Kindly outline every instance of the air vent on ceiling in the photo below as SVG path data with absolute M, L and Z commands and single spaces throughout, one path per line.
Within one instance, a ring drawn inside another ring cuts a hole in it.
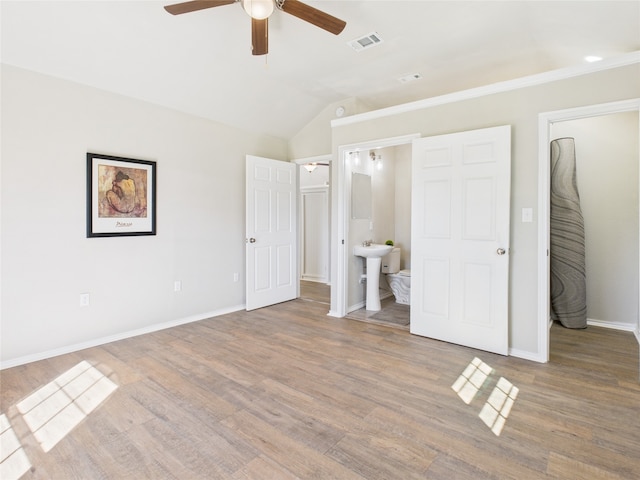
M 347 41 L 348 45 L 358 52 L 378 45 L 383 42 L 382 38 L 380 36 L 377 32 L 372 32 L 364 36 L 348 42 Z

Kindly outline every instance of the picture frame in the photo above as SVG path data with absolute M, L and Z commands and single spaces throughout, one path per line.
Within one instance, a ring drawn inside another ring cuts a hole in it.
M 86 202 L 87 214 L 87 238 L 150 235 L 156 235 L 156 162 L 120 157 L 89 152 L 86 156 L 87 166 L 87 197 Z

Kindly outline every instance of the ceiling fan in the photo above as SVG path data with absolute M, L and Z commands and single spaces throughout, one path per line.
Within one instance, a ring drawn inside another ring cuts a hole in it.
M 263 55 L 268 53 L 268 18 L 275 8 L 297 17 L 336 35 L 342 32 L 346 25 L 346 22 L 297 0 L 194 0 L 170 5 L 164 7 L 167 12 L 176 15 L 240 2 L 246 12 L 250 15 L 252 24 L 252 55 Z

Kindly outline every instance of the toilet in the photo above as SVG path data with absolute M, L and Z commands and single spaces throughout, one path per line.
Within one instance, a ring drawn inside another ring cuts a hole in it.
M 401 304 L 410 305 L 410 296 L 411 276 L 410 269 L 400 270 L 400 265 L 401 249 L 396 246 L 393 250 L 382 258 L 381 271 L 385 276 L 386 280 L 394 295 L 397 303 Z

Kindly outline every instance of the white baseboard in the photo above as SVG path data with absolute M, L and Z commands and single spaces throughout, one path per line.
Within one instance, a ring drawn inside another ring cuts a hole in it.
M 599 320 L 595 319 L 587 318 L 587 325 L 595 326 L 599 327 L 625 331 L 635 331 L 636 326 L 631 324 L 625 323 L 619 323 Z M 549 319 L 549 329 L 551 328 L 554 322 L 552 319 Z
M 301 275 L 301 280 L 305 281 L 328 284 L 327 283 L 327 278 L 323 276 L 305 275 Z
M 363 301 L 348 307 L 347 312 L 347 314 L 360 309 L 365 308 L 366 304 L 366 301 Z
M 380 295 L 380 300 L 385 299 L 393 296 L 393 292 L 388 290 L 381 290 Z
M 196 315 L 191 316 L 142 328 L 95 339 L 84 342 L 25 356 L 7 360 L 0 364 L 0 370 L 9 368 L 65 354 L 70 353 L 97 346 L 161 330 L 230 313 L 246 309 L 244 304 L 236 306 Z
M 594 319 L 587 318 L 587 325 L 613 329 L 632 332 L 636 330 L 637 326 L 632 324 L 611 322 Z
M 601 321 L 594 319 L 587 319 L 587 325 L 613 329 L 624 331 L 629 331 L 634 333 L 640 345 L 640 330 L 636 330 L 636 326 L 628 324 Z M 548 359 L 540 357 L 537 353 L 509 348 L 509 355 L 511 356 L 541 363 L 546 363 Z M 553 320 L 549 318 L 549 330 L 553 324 Z
M 509 348 L 509 356 L 510 356 L 540 363 L 547 363 L 547 359 L 542 357 L 537 353 L 517 349 Z

